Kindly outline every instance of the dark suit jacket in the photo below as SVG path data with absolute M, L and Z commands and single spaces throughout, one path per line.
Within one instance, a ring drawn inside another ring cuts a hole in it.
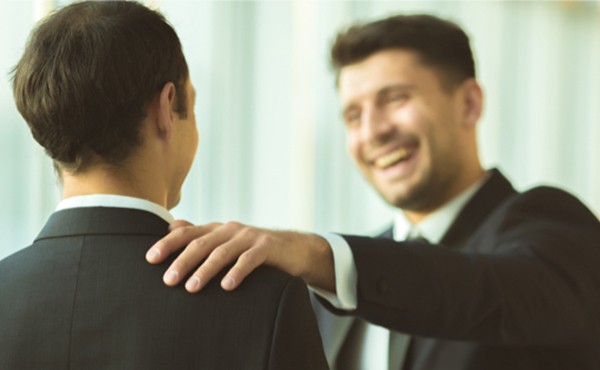
M 384 238 L 376 239 L 345 235 L 353 253 L 358 273 L 358 305 L 356 311 L 339 313 L 356 315 L 368 321 L 414 336 L 404 369 L 419 370 L 577 370 L 600 369 L 600 224 L 593 214 L 574 197 L 558 189 L 539 187 L 524 193 L 517 193 L 499 171 L 493 171 L 491 177 L 465 207 L 442 240 L 442 246 L 416 242 L 397 242 Z
M 131 369 L 325 369 L 326 365 L 305 285 L 298 279 L 271 268 L 260 268 L 234 293 L 222 291 L 217 278 L 199 294 L 188 294 L 182 287 L 168 288 L 161 282 L 166 265 L 152 266 L 145 262 L 144 256 L 149 246 L 167 233 L 167 223 L 151 213 L 136 210 L 113 208 L 81 208 L 60 211 L 53 214 L 33 245 L 0 262 L 0 370 Z

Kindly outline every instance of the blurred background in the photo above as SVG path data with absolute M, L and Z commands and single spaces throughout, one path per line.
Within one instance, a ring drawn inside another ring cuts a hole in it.
M 353 23 L 399 13 L 432 13 L 458 22 L 470 35 L 481 83 L 486 96 L 484 114 L 480 124 L 480 149 L 485 167 L 499 167 L 520 190 L 540 184 L 556 185 L 573 193 L 600 216 L 600 1 L 306 1 L 225 1 L 157 0 L 144 3 L 161 10 L 172 23 L 182 41 L 197 93 L 196 114 L 201 138 L 197 157 L 184 188 L 181 204 L 172 211 L 175 216 L 199 223 L 236 220 L 261 226 L 365 234 L 377 233 L 390 222 L 391 211 L 361 177 L 347 153 L 344 130 L 328 58 L 329 46 L 338 30 Z M 0 215 L 0 259 L 30 244 L 60 199 L 60 190 L 50 162 L 30 134 L 13 104 L 9 73 L 20 57 L 28 35 L 36 21 L 55 8 L 71 1 L 33 0 L 0 0 Z

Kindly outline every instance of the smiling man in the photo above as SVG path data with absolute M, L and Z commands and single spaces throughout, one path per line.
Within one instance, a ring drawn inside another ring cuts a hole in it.
M 142 259 L 147 249 L 167 232 L 173 218 L 168 211 L 180 201 L 181 188 L 193 162 L 199 140 L 194 111 L 195 93 L 177 34 L 160 13 L 131 1 L 76 2 L 48 16 L 34 30 L 14 73 L 13 87 L 16 104 L 35 138 L 53 160 L 61 179 L 63 199 L 31 246 L 0 261 L 0 369 L 33 369 L 54 370 L 77 369 L 261 369 L 327 369 L 327 365 L 306 287 L 301 280 L 267 266 L 256 273 L 246 286 L 232 295 L 222 291 L 216 282 L 199 296 L 188 295 L 183 289 L 170 289 L 161 283 L 163 268 L 149 265 Z
M 463 190 L 483 177 L 484 172 L 479 162 L 477 153 L 475 125 L 481 113 L 482 92 L 474 79 L 458 82 L 441 80 L 445 77 L 444 70 L 424 65 L 419 54 L 415 51 L 403 49 L 389 49 L 369 56 L 365 59 L 342 68 L 339 78 L 340 99 L 347 128 L 349 150 L 358 166 L 366 177 L 387 202 L 404 210 L 411 222 L 415 223 L 453 198 Z
M 345 318 L 332 315 L 317 307 L 330 366 L 335 369 L 474 370 L 534 370 L 597 369 L 600 365 L 600 268 L 600 223 L 586 207 L 567 192 L 543 186 L 519 194 L 497 169 L 483 170 L 478 157 L 476 128 L 484 104 L 467 35 L 454 23 L 425 15 L 397 16 L 349 28 L 338 35 L 331 52 L 347 134 L 349 150 L 366 179 L 398 212 L 389 230 L 378 238 L 343 235 L 320 235 L 260 229 L 235 223 L 194 226 L 182 224 L 150 249 L 147 259 L 154 263 L 191 242 L 165 273 L 165 283 L 174 285 L 206 258 L 185 284 L 190 293 L 205 289 L 206 283 L 230 262 L 237 261 L 221 280 L 221 286 L 229 291 L 238 287 L 250 272 L 263 263 L 302 277 L 316 292 L 322 305 Z

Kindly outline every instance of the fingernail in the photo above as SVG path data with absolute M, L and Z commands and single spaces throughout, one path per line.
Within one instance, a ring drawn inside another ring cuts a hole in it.
M 226 276 L 222 281 L 221 286 L 222 284 L 222 288 L 226 290 L 230 290 L 234 288 L 235 283 L 234 279 L 228 276 Z
M 194 291 L 194 292 L 198 290 L 200 285 L 200 280 L 198 277 L 194 276 L 187 281 L 186 285 L 186 289 L 189 291 Z
M 160 256 L 160 252 L 157 250 L 153 248 L 149 250 L 146 255 L 146 259 L 149 261 L 154 261 L 158 260 Z
M 167 283 L 171 283 L 171 284 L 175 283 L 178 277 L 178 275 L 177 271 L 170 271 L 166 273 L 164 277 L 164 281 Z

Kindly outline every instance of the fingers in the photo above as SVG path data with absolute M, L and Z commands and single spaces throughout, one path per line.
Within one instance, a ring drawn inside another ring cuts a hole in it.
M 177 284 L 190 272 L 197 266 L 204 263 L 203 260 L 212 253 L 218 255 L 223 254 L 219 250 L 212 252 L 218 247 L 223 244 L 228 240 L 229 236 L 226 228 L 221 227 L 217 227 L 207 234 L 204 234 L 188 243 L 185 249 L 173 262 L 169 267 L 163 278 L 166 285 L 173 286 Z M 222 258 L 227 258 L 224 254 Z M 176 229 L 173 233 L 177 231 Z
M 198 226 L 185 226 L 182 224 L 186 221 L 175 221 L 176 224 L 172 231 L 152 246 L 151 247 L 146 254 L 147 261 L 154 264 L 162 262 L 172 253 L 188 245 L 191 241 L 208 233 L 220 225 L 221 224 L 216 223 Z
M 181 227 L 194 226 L 193 224 L 185 220 L 174 220 L 169 226 L 169 231 L 172 231 L 176 229 Z
M 164 276 L 164 281 L 167 285 L 172 286 L 177 284 L 196 266 L 202 264 L 197 274 L 189 280 L 189 290 L 196 291 L 200 289 L 222 269 L 235 260 L 243 251 L 240 247 L 244 243 L 239 243 L 236 239 L 236 235 L 243 226 L 240 224 L 231 222 L 224 225 L 218 225 L 210 227 L 211 231 L 206 234 L 204 229 L 196 232 L 204 234 L 190 242 L 186 248 L 175 260 L 168 269 Z M 171 234 L 176 234 L 176 230 Z M 207 261 L 203 261 L 206 257 Z
M 234 266 L 223 280 L 222 285 L 224 289 L 229 290 L 235 289 L 248 274 L 264 261 L 264 257 L 261 257 L 259 253 L 251 249 L 253 245 L 253 240 L 248 238 L 248 234 L 234 225 L 226 225 L 220 229 L 213 232 L 213 234 L 220 233 L 218 238 L 220 242 L 217 248 L 213 248 L 213 244 L 217 239 L 209 241 L 206 245 L 211 245 L 205 250 L 212 250 L 207 258 L 188 280 L 186 284 L 186 289 L 190 292 L 196 292 L 200 290 L 218 273 L 232 263 L 238 259 Z M 189 258 L 185 256 L 186 260 L 185 263 L 189 262 L 194 263 L 198 257 Z
M 240 255 L 236 263 L 228 272 L 221 282 L 221 286 L 224 290 L 231 291 L 238 287 L 241 283 L 249 274 L 266 261 L 267 253 L 259 247 L 256 248 L 247 250 L 247 251 Z
M 226 290 L 233 290 L 238 287 L 246 277 L 260 265 L 267 264 L 293 272 L 297 270 L 294 264 L 286 263 L 287 260 L 294 260 L 293 256 L 289 256 L 281 251 L 281 245 L 288 245 L 289 233 L 279 232 L 251 227 L 235 222 L 229 222 L 225 224 L 212 224 L 200 226 L 191 226 L 187 221 L 177 220 L 170 225 L 170 233 L 151 247 L 147 254 L 147 260 L 152 263 L 157 263 L 162 261 L 170 254 L 185 247 L 169 267 L 163 277 L 165 284 L 171 286 L 178 285 L 195 267 L 199 266 L 186 282 L 185 288 L 190 292 L 198 292 L 221 271 L 235 262 L 221 281 L 222 288 Z

